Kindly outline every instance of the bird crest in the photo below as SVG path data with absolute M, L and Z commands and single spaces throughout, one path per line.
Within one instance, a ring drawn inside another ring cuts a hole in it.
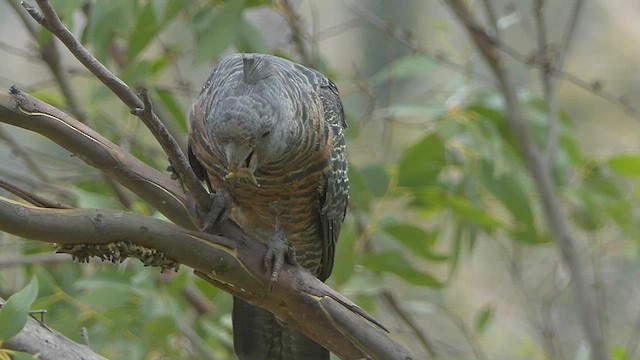
M 261 57 L 254 54 L 242 54 L 243 68 L 243 82 L 248 85 L 252 85 L 270 76 L 272 74 L 269 70 L 269 63 L 264 61 Z

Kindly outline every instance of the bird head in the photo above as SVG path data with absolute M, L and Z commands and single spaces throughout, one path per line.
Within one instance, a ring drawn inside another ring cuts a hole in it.
M 255 173 L 262 165 L 280 160 L 285 151 L 297 125 L 289 121 L 294 115 L 294 109 L 290 99 L 282 92 L 282 85 L 277 78 L 271 76 L 273 69 L 269 66 L 259 66 L 252 60 L 248 65 L 245 59 L 243 72 L 231 77 L 217 89 L 215 99 L 211 104 L 210 112 L 206 116 L 209 143 L 217 149 L 224 159 L 227 172 L 226 179 L 244 181 L 259 186 Z
M 273 156 L 271 149 L 272 139 L 272 133 L 275 123 L 271 114 L 260 114 L 260 110 L 246 105 L 252 102 L 252 98 L 229 98 L 222 102 L 218 117 L 213 124 L 209 136 L 209 140 L 219 151 L 223 156 L 228 173 L 226 178 L 230 180 L 236 179 L 245 180 L 257 186 L 258 184 L 254 174 L 258 168 Z

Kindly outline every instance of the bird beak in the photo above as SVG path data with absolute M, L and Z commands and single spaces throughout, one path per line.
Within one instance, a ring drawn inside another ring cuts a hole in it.
M 239 148 L 233 144 L 229 144 L 223 149 L 227 160 L 228 168 L 228 173 L 225 177 L 225 179 L 232 180 L 237 179 L 246 181 L 256 186 L 259 186 L 254 174 L 258 166 L 258 156 L 255 149 L 243 147 Z

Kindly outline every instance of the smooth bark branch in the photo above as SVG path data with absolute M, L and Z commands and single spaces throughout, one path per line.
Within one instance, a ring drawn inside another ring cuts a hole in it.
M 587 339 L 590 345 L 593 358 L 600 360 L 606 360 L 610 359 L 600 322 L 595 315 L 598 311 L 597 303 L 587 277 L 587 273 L 582 257 L 566 216 L 562 209 L 552 176 L 549 167 L 545 166 L 545 162 L 540 149 L 533 138 L 529 124 L 526 119 L 521 105 L 516 95 L 516 90 L 509 73 L 504 67 L 499 49 L 486 33 L 478 24 L 474 16 L 463 0 L 446 0 L 447 4 L 466 29 L 478 50 L 492 71 L 499 84 L 499 90 L 504 97 L 507 110 L 507 120 L 519 143 L 525 162 L 541 200 L 544 215 L 554 239 L 558 245 L 564 262 L 571 275 L 573 288 L 580 318 Z
M 69 360 L 105 360 L 107 359 L 95 353 L 89 347 L 74 342 L 63 335 L 32 318 L 29 318 L 26 325 L 20 333 L 14 337 L 2 343 L 3 348 L 34 354 L 39 354 L 37 359 L 46 360 L 58 360 L 62 359 Z M 5 300 L 0 297 L 0 306 L 4 304 Z
M 99 169 L 135 193 L 154 207 L 172 221 L 182 226 L 195 229 L 197 225 L 195 205 L 193 199 L 189 196 L 167 176 L 145 164 L 127 152 L 122 151 L 119 147 L 90 128 L 54 107 L 17 90 L 13 89 L 13 94 L 0 93 L 0 121 L 12 125 L 36 132 L 50 139 L 79 157 L 88 164 Z
M 80 244 L 101 245 L 122 241 L 162 252 L 166 257 L 195 269 L 199 275 L 232 294 L 264 308 L 310 336 L 342 359 L 415 359 L 408 351 L 394 341 L 358 306 L 329 287 L 300 266 L 286 265 L 272 290 L 268 292 L 269 273 L 263 269 L 262 260 L 267 248 L 264 244 L 248 237 L 234 224 L 227 222 L 222 227 L 224 234 L 233 234 L 233 240 L 220 236 L 188 230 L 161 220 L 125 211 L 102 209 L 45 209 L 23 204 L 0 197 L 0 230 L 19 236 L 47 242 L 70 245 Z

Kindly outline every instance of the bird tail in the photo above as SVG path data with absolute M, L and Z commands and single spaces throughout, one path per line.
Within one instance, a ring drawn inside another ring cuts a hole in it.
M 298 359 L 317 360 L 329 360 L 329 352 L 310 338 L 297 331 L 267 311 L 234 297 L 233 316 L 233 328 L 234 348 L 239 360 L 294 360 Z

